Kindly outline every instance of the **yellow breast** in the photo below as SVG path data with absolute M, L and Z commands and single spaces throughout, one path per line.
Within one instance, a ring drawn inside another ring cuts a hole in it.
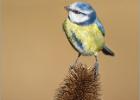
M 64 29 L 67 36 L 69 40 L 74 47 L 78 51 L 82 54 L 85 55 L 92 55 L 97 53 L 103 48 L 104 42 L 104 38 L 101 32 L 96 24 L 94 24 L 87 26 L 82 26 L 72 23 L 68 18 L 64 23 Z M 79 41 L 81 42 L 82 46 L 82 48 L 79 47 L 79 44 L 77 44 L 77 41 L 78 40 Z M 77 40 L 76 40 L 74 40 L 73 35 L 74 33 L 74 35 L 77 39 Z

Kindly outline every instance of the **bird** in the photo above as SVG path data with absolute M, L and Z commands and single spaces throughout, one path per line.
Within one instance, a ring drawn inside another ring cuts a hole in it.
M 98 55 L 101 50 L 105 55 L 113 56 L 116 54 L 106 45 L 105 40 L 106 33 L 104 27 L 99 18 L 94 8 L 88 3 L 81 1 L 83 2 L 77 1 L 79 2 L 75 2 L 69 5 L 64 7 L 68 13 L 68 17 L 64 20 L 63 25 L 63 29 L 69 42 L 72 46 L 78 53 L 78 55 L 75 61 L 75 65 L 76 64 L 78 60 L 81 55 L 84 56 L 94 56 L 96 61 L 94 65 L 98 75 L 98 70 L 99 64 Z

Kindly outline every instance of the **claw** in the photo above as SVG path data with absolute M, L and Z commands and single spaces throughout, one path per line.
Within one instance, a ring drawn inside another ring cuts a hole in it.
M 70 64 L 70 68 L 73 69 L 75 68 L 73 67 L 77 64 L 73 63 L 75 64 Z

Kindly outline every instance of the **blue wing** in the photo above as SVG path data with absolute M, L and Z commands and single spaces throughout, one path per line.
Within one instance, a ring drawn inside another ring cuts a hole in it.
M 105 30 L 100 20 L 97 18 L 95 22 L 102 33 L 104 37 L 105 35 Z

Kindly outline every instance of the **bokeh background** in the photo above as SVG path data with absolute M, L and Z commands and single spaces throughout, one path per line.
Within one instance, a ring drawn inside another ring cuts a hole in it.
M 3 19 L 3 28 L 2 41 L 3 45 L 2 61 L 3 61 L 1 69 L 2 75 L 1 79 L 3 83 L 2 87 L 2 91 L 1 100 L 53 100 L 56 90 L 65 77 L 67 73 L 69 65 L 73 63 L 77 55 L 77 52 L 75 52 L 68 42 L 62 29 L 62 24 L 64 20 L 67 16 L 67 12 L 66 12 L 63 7 L 77 0 L 4 0 L 3 3 L 2 17 Z M 96 10 L 98 15 L 105 27 L 107 35 L 106 36 L 106 41 L 110 48 L 112 48 L 117 55 L 114 57 L 104 56 L 101 52 L 99 58 L 100 58 L 101 88 L 102 98 L 105 100 L 138 100 L 138 1 L 136 0 L 84 0 L 94 6 Z M 89 65 L 94 64 L 94 57 L 81 57 L 80 61 Z

